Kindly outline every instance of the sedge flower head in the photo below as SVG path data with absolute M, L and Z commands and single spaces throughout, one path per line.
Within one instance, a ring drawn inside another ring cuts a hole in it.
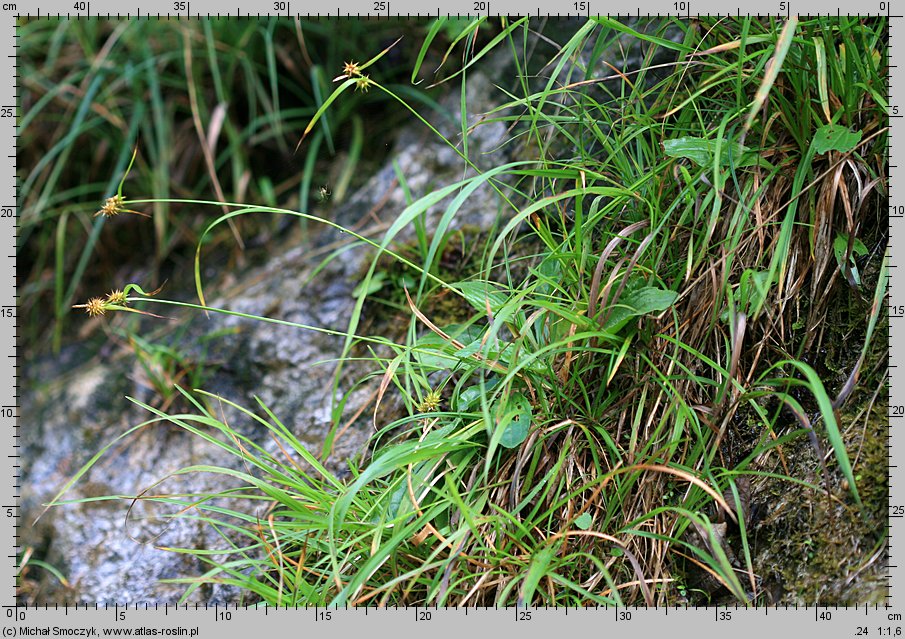
M 124 211 L 124 198 L 120 195 L 116 195 L 106 199 L 104 204 L 100 210 L 95 214 L 95 218 L 100 215 L 108 218 L 113 217 Z
M 374 82 L 366 75 L 361 75 L 356 80 L 356 90 L 360 90 L 364 93 L 368 92 L 369 89 Z
M 343 73 L 346 77 L 356 77 L 361 75 L 361 69 L 358 62 L 352 61 L 344 62 Z
M 418 406 L 419 412 L 433 412 L 439 409 L 441 398 L 440 392 L 432 389 L 424 398 Z
M 84 307 L 89 316 L 95 317 L 104 315 L 107 309 L 107 301 L 99 297 L 95 297 L 88 300 Z
M 124 306 L 127 302 L 125 293 L 119 289 L 115 289 L 108 294 L 105 300 L 106 304 Z

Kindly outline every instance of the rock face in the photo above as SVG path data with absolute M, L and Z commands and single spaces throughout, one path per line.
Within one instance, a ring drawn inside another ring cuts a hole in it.
M 70 346 L 60 360 L 30 363 L 27 371 L 28 387 L 22 399 L 21 419 L 26 459 L 22 501 L 23 542 L 68 578 L 68 589 L 30 569 L 37 587 L 22 595 L 31 603 L 65 602 L 95 603 L 177 602 L 187 586 L 160 581 L 199 574 L 205 569 L 191 557 L 157 549 L 161 547 L 218 548 L 224 543 L 209 527 L 189 519 L 162 521 L 157 513 L 144 513 L 140 503 L 129 513 L 130 501 L 119 499 L 58 506 L 44 512 L 45 505 L 94 453 L 134 426 L 155 416 L 126 399 L 126 395 L 151 402 L 152 394 L 139 381 L 143 372 L 131 354 L 121 353 L 100 361 L 87 345 Z M 202 388 L 254 410 L 256 395 L 316 455 L 331 425 L 333 374 L 343 343 L 341 337 L 231 316 L 198 312 L 174 313 L 170 306 L 163 311 L 186 327 L 174 348 L 200 359 L 202 336 L 227 328 L 233 331 L 211 342 L 205 359 L 215 365 Z M 210 306 L 345 331 L 355 303 L 353 291 L 374 253 L 361 245 L 350 248 L 311 277 L 327 249 L 349 241 L 347 236 L 326 226 L 311 246 L 293 245 L 291 239 L 271 248 L 274 257 L 261 267 L 233 276 L 228 291 L 207 290 Z M 196 464 L 237 466 L 237 459 L 167 422 L 159 421 L 143 427 L 113 447 L 66 493 L 66 499 L 159 492 L 197 493 L 225 488 L 218 476 L 198 473 L 160 481 L 179 469 Z M 463 178 L 463 162 L 456 152 L 418 122 L 399 132 L 392 160 L 400 167 L 414 198 Z M 392 162 L 388 162 L 333 218 L 350 227 L 369 217 L 391 222 L 407 204 Z M 483 168 L 505 162 L 497 148 L 506 134 L 503 123 L 478 127 L 469 138 L 469 155 Z M 482 186 L 469 199 L 458 215 L 459 222 L 487 226 L 500 209 L 496 193 Z M 363 448 L 370 426 L 367 414 L 337 439 L 330 466 L 341 471 L 343 461 Z M 490 108 L 489 97 L 499 95 L 487 77 L 476 72 L 468 82 L 469 125 Z M 193 591 L 190 601 L 237 602 L 238 592 L 220 587 Z M 370 399 L 370 388 L 353 391 L 344 412 L 352 416 Z M 222 412 L 231 425 L 254 437 L 254 425 L 235 410 Z M 343 379 L 354 380 L 368 371 L 359 364 L 349 363 Z M 457 94 L 445 102 L 452 122 L 459 122 Z M 191 290 L 191 274 L 167 288 Z M 379 224 L 372 235 L 379 241 L 383 232 Z M 445 130 L 450 139 L 456 139 L 456 130 Z

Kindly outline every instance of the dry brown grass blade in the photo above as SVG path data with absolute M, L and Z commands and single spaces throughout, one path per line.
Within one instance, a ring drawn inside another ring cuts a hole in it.
M 706 564 L 698 559 L 683 552 L 676 550 L 675 554 L 694 564 L 700 569 L 706 573 L 717 582 L 723 585 L 726 589 L 732 591 L 729 585 L 722 576 Z
M 459 349 L 464 349 L 464 344 L 454 339 L 438 327 L 421 312 L 417 307 L 410 296 L 408 289 L 404 285 L 404 291 L 410 309 L 416 316 L 420 320 L 433 332 L 455 346 Z
M 562 368 L 556 373 L 562 384 L 568 383 L 572 363 L 574 356 L 574 351 L 570 349 L 565 353 Z M 567 334 L 569 339 L 573 338 L 577 329 L 577 324 L 571 323 Z
M 688 472 L 678 469 L 666 466 L 655 464 L 636 464 L 611 471 L 609 475 L 618 474 L 640 470 L 646 470 L 673 475 L 697 486 L 703 490 L 714 499 L 714 500 L 733 521 L 737 523 L 737 517 L 735 512 L 729 505 L 720 493 L 699 478 Z
M 630 79 L 624 72 L 620 70 L 611 63 L 605 60 L 601 60 L 605 66 L 609 67 L 614 73 L 616 77 L 618 77 L 630 87 L 631 92 L 635 92 L 635 85 Z
M 832 163 L 829 167 L 819 174 L 815 176 L 814 180 L 803 186 L 799 192 L 793 197 L 784 200 L 782 204 L 777 206 L 774 211 L 775 216 L 781 213 L 795 201 L 800 199 L 808 192 L 819 184 L 825 177 L 833 172 L 839 164 L 846 161 L 848 157 L 844 157 Z M 876 138 L 889 131 L 889 127 L 884 127 L 863 138 L 857 147 L 864 147 Z
M 310 56 L 306 45 L 305 38 L 302 28 L 302 23 L 299 15 L 298 14 L 294 20 L 294 27 L 297 41 L 304 60 L 306 64 L 306 68 L 310 68 L 315 65 Z
M 538 437 L 538 430 L 531 431 L 524 443 L 520 446 L 519 451 L 516 457 L 511 475 L 509 497 L 510 506 L 518 504 L 522 486 L 522 472 L 525 466 L 531 458 L 533 454 L 533 447 Z
M 274 524 L 274 517 L 271 513 L 267 519 L 268 525 L 271 533 L 271 537 L 274 542 L 278 561 L 275 567 L 279 576 L 277 590 L 277 599 L 276 606 L 282 605 L 282 598 L 284 590 L 284 573 L 285 569 L 283 563 L 284 554 L 280 545 L 280 535 L 277 534 Z
M 217 142 L 222 131 L 222 128 L 226 118 L 227 108 L 227 104 L 222 102 L 217 104 L 212 113 L 205 139 L 208 146 L 208 151 L 212 156 L 216 148 Z
M 867 352 L 866 348 L 862 348 L 861 352 L 851 372 L 836 398 L 832 401 L 832 406 L 834 410 L 840 409 L 853 391 L 858 381 L 860 374 Z M 886 297 L 875 297 L 872 302 L 870 311 L 867 317 L 871 317 L 880 312 L 878 305 L 886 303 L 885 301 Z
M 783 400 L 784 405 L 795 415 L 802 427 L 807 431 L 809 440 L 817 455 L 820 463 L 825 488 L 828 499 L 832 498 L 828 469 L 826 465 L 825 455 L 808 416 L 802 412 L 796 409 L 796 407 L 784 399 Z
M 208 139 L 201 121 L 200 112 L 198 104 L 196 84 L 193 80 L 194 76 L 193 71 L 192 50 L 189 34 L 187 30 L 183 33 L 184 47 L 184 61 L 187 80 L 187 88 L 194 126 L 201 147 L 207 170 L 217 198 L 222 203 L 221 207 L 225 215 L 229 212 L 229 207 L 225 204 L 226 199 L 216 172 L 215 162 L 211 148 L 212 144 Z M 228 224 L 239 247 L 244 250 L 245 245 L 234 220 L 230 217 Z
M 462 538 L 455 548 L 451 550 L 443 575 L 436 599 L 436 605 L 445 600 L 445 595 L 448 590 L 452 572 L 456 559 L 463 551 L 468 540 L 471 535 L 471 530 L 467 529 L 464 533 Z
M 630 275 L 644 251 L 653 239 L 654 235 L 650 232 L 642 241 L 633 255 L 625 271 L 621 276 L 620 284 L 611 300 L 607 300 L 609 288 L 614 280 L 619 277 L 619 268 L 614 269 L 609 280 L 606 288 L 602 293 L 604 300 L 609 304 L 605 314 L 600 320 L 600 326 L 603 327 L 616 305 L 628 281 Z
M 92 61 L 89 72 L 85 74 L 84 78 L 79 87 L 79 94 L 83 96 L 86 94 L 88 88 L 95 77 L 96 71 L 105 65 L 116 44 L 131 23 L 127 21 L 119 23 L 106 40 Z M 59 126 L 61 131 L 70 126 L 70 122 L 69 118 L 62 118 Z M 73 111 L 77 106 L 73 103 L 69 108 Z
M 648 225 L 647 219 L 634 223 L 624 228 L 610 240 L 601 255 L 599 259 L 593 276 L 589 293 L 588 310 L 588 317 L 592 318 L 596 315 L 597 309 L 597 304 L 600 292 L 600 283 L 604 267 L 609 256 L 621 242 L 636 231 Z
M 814 262 L 811 283 L 811 298 L 816 301 L 820 299 L 819 294 L 819 288 L 823 282 L 824 275 L 832 260 L 832 237 L 834 222 L 835 204 L 844 165 L 840 164 L 834 172 L 831 178 L 824 180 L 816 197 L 813 212 L 813 227 L 810 235 L 811 255 Z
M 785 58 L 791 45 L 798 22 L 798 16 L 792 16 L 787 21 L 777 41 L 774 54 L 766 65 L 763 79 L 757 91 L 743 129 L 742 139 L 752 125 L 756 116 L 762 109 L 772 88 L 778 77 Z
M 595 302 L 598 302 L 600 306 L 599 310 L 595 308 L 595 316 L 599 313 L 606 311 L 606 317 L 608 317 L 611 309 L 617 300 L 609 300 L 609 291 L 618 278 L 622 268 L 626 261 L 626 258 L 620 258 L 612 269 L 606 282 L 599 294 L 595 298 Z M 603 326 L 605 320 L 603 316 L 597 319 L 599 325 Z M 589 317 L 594 320 L 594 315 Z
M 401 362 L 400 358 L 394 358 L 390 363 L 381 380 L 376 399 L 372 420 L 372 424 L 375 431 L 378 429 L 377 424 L 377 414 L 383 398 L 396 370 Z
M 734 41 L 721 44 L 702 51 L 692 52 L 689 56 L 702 56 L 715 54 L 738 49 L 741 45 L 741 40 L 736 40 Z
M 742 351 L 746 329 L 747 322 L 747 318 L 745 314 L 739 312 L 735 314 L 731 359 L 725 390 L 733 389 L 731 394 L 734 398 L 738 392 L 733 382 L 735 379 L 739 361 Z M 724 393 L 724 398 L 730 395 L 724 392 Z

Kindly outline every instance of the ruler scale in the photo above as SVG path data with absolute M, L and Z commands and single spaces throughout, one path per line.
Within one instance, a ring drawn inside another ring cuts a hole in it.
M 905 112 L 905 88 L 900 71 L 905 62 L 905 28 L 904 5 L 882 0 L 849 1 L 831 5 L 813 0 L 772 0 L 735 4 L 713 0 L 651 0 L 628 6 L 589 0 L 528 6 L 514 0 L 450 0 L 433 8 L 410 0 L 348 0 L 334 7 L 315 7 L 301 0 L 233 1 L 228 6 L 213 0 L 174 0 L 115 2 L 108 0 L 21 0 L 0 3 L 4 77 L 13 79 L 0 89 L 0 129 L 7 140 L 3 188 L 0 198 L 0 225 L 9 230 L 9 252 L 0 252 L 5 265 L 0 271 L 0 318 L 5 357 L 0 372 L 7 388 L 0 400 L 0 435 L 7 447 L 0 500 L 1 538 L 7 540 L 6 560 L 13 590 L 0 589 L 3 636 L 112 636 L 243 637 L 263 632 L 277 636 L 305 633 L 397 634 L 401 636 L 459 637 L 468 632 L 496 633 L 515 632 L 533 637 L 569 633 L 652 635 L 711 637 L 789 637 L 814 633 L 824 637 L 905 637 L 905 579 L 898 536 L 905 536 L 905 471 L 898 462 L 905 454 L 905 438 L 893 419 L 889 431 L 889 587 L 886 605 L 830 606 L 791 606 L 535 608 L 290 608 L 171 604 L 34 606 L 16 604 L 17 563 L 21 557 L 18 530 L 29 522 L 19 521 L 20 467 L 29 461 L 20 456 L 20 429 L 29 426 L 18 421 L 17 308 L 16 262 L 18 214 L 17 169 L 18 110 L 17 19 L 21 17 L 65 17 L 82 20 L 114 18 L 176 20 L 322 16 L 337 19 L 501 15 L 642 17 L 647 16 L 691 18 L 698 15 L 746 16 L 837 15 L 885 16 L 889 18 L 889 247 L 898 247 L 905 237 L 905 196 L 896 183 L 905 167 L 905 138 L 901 134 Z M 905 360 L 905 342 L 897 329 L 905 314 L 905 298 L 893 278 L 898 260 L 890 248 L 889 404 L 891 412 L 905 387 L 905 373 L 895 363 Z
M 0 221 L 9 251 L 0 250 L 0 259 L 4 260 L 0 282 L 0 320 L 3 328 L 1 340 L 5 355 L 0 374 L 8 391 L 0 396 L 0 421 L 7 454 L 5 458 L 8 471 L 3 474 L 11 480 L 1 482 L 0 502 L 3 524 L 2 536 L 12 541 L 6 548 L 4 565 L 12 569 L 12 603 L 16 603 L 17 567 L 21 551 L 19 534 L 21 522 L 17 514 L 21 487 L 20 425 L 18 421 L 19 387 L 17 338 L 18 334 L 16 264 L 18 228 L 18 172 L 17 161 L 18 139 L 18 35 L 15 20 L 10 14 L 17 10 L 11 6 L 1 28 L 4 53 L 2 57 L 2 75 L 13 79 L 5 86 L 0 111 L 0 127 L 7 142 L 3 160 L 4 187 L 0 199 Z M 0 599 L 6 604 L 8 590 L 0 587 Z
M 897 344 L 898 327 L 901 322 L 894 321 L 897 293 L 901 295 L 892 276 L 897 265 L 896 255 L 893 250 L 905 236 L 902 225 L 905 219 L 896 215 L 896 202 L 902 191 L 896 187 L 905 166 L 905 156 L 902 149 L 893 142 L 900 139 L 901 118 L 891 111 L 890 118 L 888 179 L 890 214 L 889 221 L 890 271 L 888 298 L 890 315 L 889 326 L 889 348 L 890 358 L 888 393 L 888 403 L 891 415 L 894 409 L 896 393 L 905 387 L 905 372 L 896 366 L 893 355 L 904 352 L 900 336 Z M 897 465 L 895 451 L 903 449 L 904 442 L 899 429 L 894 428 L 894 422 L 891 418 L 888 432 L 889 468 L 889 524 L 888 563 L 889 585 L 887 601 L 901 606 L 898 600 L 905 591 L 901 582 L 902 569 L 897 565 L 899 555 L 894 537 L 903 533 L 903 517 L 905 509 L 902 504 L 902 470 Z M 901 47 L 895 38 L 905 36 L 902 26 L 903 18 L 889 20 L 889 52 L 890 58 L 888 88 L 888 102 L 892 111 L 893 105 L 901 104 L 905 93 L 900 79 L 899 62 Z

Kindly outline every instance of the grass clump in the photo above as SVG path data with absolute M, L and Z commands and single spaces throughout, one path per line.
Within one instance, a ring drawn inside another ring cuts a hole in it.
M 345 332 L 344 358 L 360 343 L 372 345 L 377 406 L 394 396 L 404 409 L 401 418 L 377 425 L 368 456 L 350 462 L 351 477 L 338 478 L 262 403 L 253 410 L 230 403 L 277 441 L 276 454 L 224 423 L 201 401 L 208 393 L 181 391 L 195 410 L 175 415 L 143 404 L 159 420 L 174 424 L 241 459 L 240 469 L 204 467 L 179 472 L 222 472 L 236 487 L 219 495 L 142 497 L 167 504 L 223 533 L 223 549 L 182 549 L 210 565 L 208 573 L 185 578 L 189 595 L 203 583 L 230 583 L 276 605 L 578 605 L 770 600 L 782 597 L 764 586 L 754 538 L 764 495 L 789 481 L 813 501 L 836 505 L 833 516 L 854 522 L 882 491 L 865 484 L 841 408 L 864 389 L 861 371 L 875 367 L 870 345 L 882 342 L 885 287 L 886 43 L 884 19 L 838 18 L 621 22 L 599 16 L 576 25 L 548 59 L 530 55 L 530 20 L 500 20 L 499 35 L 439 82 L 471 72 L 492 48 L 510 50 L 515 81 L 476 126 L 504 122 L 513 160 L 481 172 L 468 152 L 469 125 L 463 120 L 456 150 L 470 174 L 412 201 L 380 239 L 361 238 L 377 248 Z M 485 236 L 475 272 L 455 279 L 436 268 L 464 202 L 477 188 L 494 188 L 504 209 L 499 229 Z M 404 94 L 380 81 L 378 53 L 367 76 L 348 67 L 307 126 L 309 133 L 335 108 L 333 100 L 366 78 L 370 94 L 382 93 L 436 132 L 437 128 Z M 818 358 L 828 339 L 827 314 L 843 299 L 850 303 L 852 355 L 833 363 L 846 375 L 830 377 Z M 401 294 L 386 295 L 406 323 L 374 336 L 361 335 L 366 298 L 390 282 L 403 282 Z M 456 296 L 470 313 L 450 323 L 429 314 L 439 296 Z M 788 463 L 796 441 L 815 453 L 810 468 Z M 407 269 L 410 277 L 380 275 L 386 254 Z M 247 213 L 276 212 L 272 207 L 243 207 L 222 215 L 212 227 Z M 411 225 L 420 233 L 415 257 L 399 246 Z M 438 27 L 430 29 L 411 73 L 416 77 Z M 150 300 L 137 288 L 129 303 Z M 196 257 L 200 309 L 205 305 Z M 866 376 L 882 388 L 884 375 Z

